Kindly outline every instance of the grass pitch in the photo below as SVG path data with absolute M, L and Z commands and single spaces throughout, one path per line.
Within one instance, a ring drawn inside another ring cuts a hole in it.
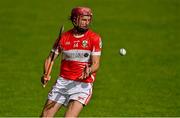
M 57 0 L 33 0 L 29 1 L 19 0 L 8 0 L 4 1 L 0 0 L 0 5 L 0 92 L 0 116 L 39 116 L 47 96 L 47 94 L 55 80 L 59 71 L 59 61 L 56 61 L 52 75 L 52 80 L 44 90 L 41 86 L 40 80 L 44 60 L 47 56 L 58 34 L 60 25 L 64 24 L 66 30 L 72 27 L 71 23 L 68 19 L 72 8 L 76 6 L 88 6 L 92 8 L 94 12 L 94 17 L 92 25 L 92 29 L 100 34 L 103 40 L 103 51 L 101 61 L 101 67 L 98 73 L 96 81 L 94 84 L 94 90 L 92 99 L 89 105 L 85 107 L 80 116 L 92 117 L 96 116 L 99 117 L 106 116 L 110 117 L 131 116 L 142 116 L 146 117 L 155 116 L 180 116 L 180 78 L 180 57 L 179 53 L 180 47 L 179 35 L 180 27 L 180 16 L 178 15 L 180 11 L 180 1 L 176 0 L 103 0 L 87 1 L 81 0 L 71 1 L 67 0 L 63 1 Z M 120 56 L 118 52 L 123 46 L 127 51 L 127 56 Z M 58 112 L 57 116 L 63 116 L 64 108 Z

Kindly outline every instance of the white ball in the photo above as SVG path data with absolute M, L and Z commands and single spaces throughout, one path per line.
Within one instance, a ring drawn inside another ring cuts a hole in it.
M 119 51 L 120 55 L 124 56 L 125 54 L 126 56 L 126 50 L 123 48 L 122 47 Z

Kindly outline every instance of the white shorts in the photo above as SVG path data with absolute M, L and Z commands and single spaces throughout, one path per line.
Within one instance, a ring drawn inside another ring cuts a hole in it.
M 87 83 L 81 82 L 65 79 L 61 77 L 59 77 L 56 82 L 56 83 L 53 87 L 51 91 L 49 92 L 48 97 L 49 100 L 56 101 L 56 102 L 64 105 L 65 106 L 67 106 L 70 100 L 76 100 L 83 104 L 83 105 L 87 105 L 87 104 L 89 101 L 91 97 L 92 93 L 92 83 Z

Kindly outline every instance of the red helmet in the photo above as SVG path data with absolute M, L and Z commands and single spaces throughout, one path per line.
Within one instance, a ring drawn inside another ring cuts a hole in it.
M 78 17 L 79 16 L 90 16 L 92 19 L 92 14 L 93 16 L 92 11 L 90 8 L 86 7 L 75 7 L 77 8 L 73 8 L 71 12 L 71 19 L 72 21 Z
M 92 11 L 90 8 L 86 7 L 76 7 L 72 9 L 71 14 L 71 20 L 76 29 L 80 31 L 81 32 L 82 31 L 83 32 L 87 31 L 88 27 L 87 25 L 87 27 L 83 27 L 83 28 L 79 26 L 79 22 L 80 22 L 82 16 L 90 16 L 90 22 L 92 19 L 92 14 L 93 16 Z

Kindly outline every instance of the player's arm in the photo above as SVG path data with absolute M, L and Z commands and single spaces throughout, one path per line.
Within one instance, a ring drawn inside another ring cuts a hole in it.
M 45 85 L 46 84 L 48 80 L 50 80 L 51 77 L 50 76 L 54 62 L 58 56 L 59 54 L 59 53 L 51 51 L 49 55 L 46 59 L 44 63 L 44 68 L 43 75 L 41 79 L 42 84 Z
M 98 55 L 93 55 L 92 58 L 92 64 L 89 68 L 90 73 L 94 73 L 94 72 L 98 71 L 100 63 L 100 56 Z
M 102 42 L 100 37 L 96 38 L 92 41 L 94 41 L 93 44 L 93 49 L 91 57 L 91 61 L 92 63 L 89 67 L 87 64 L 83 72 L 81 77 L 79 78 L 82 79 L 83 79 L 89 76 L 91 75 L 89 74 L 96 72 L 99 68 L 100 62 L 101 50 L 102 46 Z
M 48 72 L 48 68 L 49 68 L 51 62 L 52 64 L 51 66 L 53 66 L 54 62 L 58 56 L 58 54 L 56 53 L 54 54 L 54 59 L 52 60 L 53 57 L 53 54 L 54 52 L 50 52 L 49 56 L 46 59 L 44 64 L 44 75 L 47 75 Z M 52 62 L 53 62 L 53 63 Z M 51 71 L 50 71 L 51 72 Z
M 49 55 L 46 59 L 44 65 L 44 71 L 43 75 L 41 79 L 41 81 L 43 85 L 43 87 L 45 87 L 47 83 L 50 79 L 51 78 L 50 76 L 52 68 L 53 65 L 55 60 L 58 56 L 61 51 L 60 41 L 62 37 L 63 29 L 64 31 L 64 26 L 62 25 L 60 29 L 59 35 L 55 42 L 53 46 L 53 48 Z
M 85 74 L 84 78 L 88 77 L 89 75 L 93 73 L 98 71 L 100 63 L 100 55 L 92 55 L 92 64 L 89 68 L 87 65 Z
M 100 63 L 100 55 L 93 55 L 92 58 L 92 62 L 91 66 L 86 65 L 86 66 L 83 72 L 81 77 L 78 79 L 84 79 L 88 77 L 89 75 L 90 77 L 90 73 L 91 74 L 98 71 Z

